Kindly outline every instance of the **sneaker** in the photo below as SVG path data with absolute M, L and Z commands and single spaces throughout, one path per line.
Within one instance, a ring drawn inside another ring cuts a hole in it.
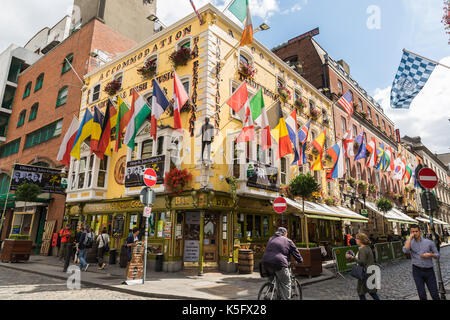
M 100 268 L 104 269 L 106 267 L 106 263 L 103 263 L 102 267 Z
M 88 263 L 84 269 L 85 272 L 87 272 L 87 270 L 89 266 L 89 265 Z

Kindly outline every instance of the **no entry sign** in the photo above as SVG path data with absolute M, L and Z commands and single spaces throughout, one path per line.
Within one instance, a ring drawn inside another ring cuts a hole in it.
M 436 187 L 438 183 L 438 179 L 437 175 L 432 169 L 428 168 L 424 168 L 419 171 L 418 178 L 419 182 L 421 186 L 427 189 L 432 189 Z
M 152 169 L 146 169 L 146 170 L 144 173 L 143 180 L 146 186 L 151 187 L 152 187 L 156 184 L 157 180 L 157 176 L 156 172 Z
M 282 197 L 279 197 L 275 199 L 273 205 L 274 211 L 281 214 L 282 213 L 287 210 L 287 204 L 286 200 Z

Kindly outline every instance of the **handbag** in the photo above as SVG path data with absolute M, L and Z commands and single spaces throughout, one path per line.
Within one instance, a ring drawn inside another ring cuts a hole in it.
M 366 271 L 364 267 L 356 264 L 352 266 L 352 269 L 350 273 L 351 276 L 359 280 L 360 280 L 364 281 L 367 277 L 367 275 Z
M 103 249 L 104 247 L 104 252 L 109 252 L 110 250 L 109 243 L 106 243 L 103 237 L 103 235 L 101 235 L 102 240 L 104 244 Z

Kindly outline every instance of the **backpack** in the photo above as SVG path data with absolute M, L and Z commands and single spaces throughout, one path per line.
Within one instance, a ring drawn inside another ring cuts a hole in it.
M 109 243 L 106 243 L 103 237 L 103 235 L 101 235 L 101 236 L 103 243 L 104 252 L 109 252 L 110 250 Z
M 92 248 L 94 240 L 93 241 L 93 237 L 91 237 L 91 233 L 86 233 L 85 240 L 84 238 L 83 244 L 85 248 Z

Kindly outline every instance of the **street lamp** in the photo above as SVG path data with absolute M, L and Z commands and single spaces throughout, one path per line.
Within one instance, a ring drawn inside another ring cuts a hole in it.
M 265 23 L 263 23 L 256 29 L 255 29 L 254 33 L 261 31 L 265 31 L 270 29 L 270 26 Z

